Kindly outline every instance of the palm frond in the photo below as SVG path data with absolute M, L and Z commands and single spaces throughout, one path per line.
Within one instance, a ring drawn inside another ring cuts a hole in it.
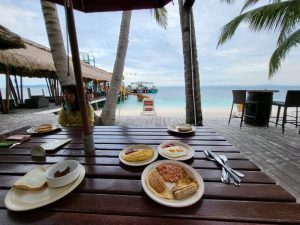
M 158 24 L 165 29 L 166 29 L 168 23 L 167 12 L 166 8 L 164 7 L 160 8 L 151 9 L 151 13 L 153 13 L 155 19 Z
M 230 39 L 234 34 L 238 26 L 243 22 L 247 23 L 252 30 L 256 32 L 258 31 L 265 30 L 269 31 L 274 30 L 280 30 L 282 33 L 282 37 L 286 36 L 287 32 L 289 32 L 289 27 L 293 27 L 297 24 L 300 19 L 300 0 L 296 0 L 294 1 L 287 1 L 275 3 L 257 8 L 242 14 L 238 16 L 231 21 L 222 28 L 221 34 L 218 42 L 218 46 L 224 43 Z
M 281 65 L 281 61 L 284 60 L 287 54 L 293 46 L 294 47 L 300 44 L 300 29 L 299 29 L 296 31 L 291 35 L 284 40 L 281 44 L 274 52 L 271 57 L 269 64 L 269 78 L 273 77 L 273 76 L 277 70 L 278 70 Z
M 261 0 L 246 0 L 246 1 L 241 11 L 241 13 L 247 8 L 248 8 L 254 5 L 260 1 Z M 280 2 L 283 0 L 269 0 L 269 3 L 272 3 L 270 2 L 275 3 Z

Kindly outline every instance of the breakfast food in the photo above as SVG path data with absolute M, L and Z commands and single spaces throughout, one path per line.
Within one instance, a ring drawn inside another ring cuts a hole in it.
M 46 183 L 46 178 L 45 176 L 46 168 L 42 166 L 38 166 L 34 168 L 22 177 L 16 181 L 13 185 L 13 187 L 20 189 L 26 190 L 30 190 L 32 191 L 41 189 Z
M 163 149 L 163 153 L 168 156 L 171 157 L 175 158 L 184 156 L 188 154 L 188 150 L 182 147 L 178 146 L 173 146 L 167 147 L 163 146 L 162 149 Z
M 54 176 L 55 178 L 64 176 L 68 174 L 69 172 L 70 174 L 70 167 L 67 167 L 65 170 L 61 171 L 56 171 L 54 174 Z
M 173 199 L 173 197 L 171 193 L 168 189 L 164 181 L 164 180 L 157 171 L 154 170 L 149 173 L 147 180 L 149 184 L 150 185 L 148 185 L 152 192 L 153 192 L 160 197 L 164 198 L 165 199 Z
M 181 199 L 188 196 L 193 194 L 197 192 L 198 186 L 197 182 L 196 182 L 192 179 L 189 177 L 184 177 L 176 183 L 175 187 L 172 189 L 173 193 L 175 199 Z
M 50 124 L 43 124 L 39 125 L 36 129 L 36 130 L 38 133 L 47 132 L 52 130 L 52 125 Z
M 188 132 L 192 131 L 192 127 L 190 126 L 187 125 L 183 126 L 178 126 L 177 129 L 179 132 Z
M 166 182 L 170 182 L 175 183 L 184 176 L 184 171 L 180 166 L 169 164 L 161 164 L 156 168 L 158 172 L 163 178 Z
M 158 166 L 147 175 L 146 181 L 147 185 L 152 192 L 159 197 L 166 199 L 171 199 L 180 200 L 192 195 L 196 193 L 199 185 L 195 179 L 190 176 L 182 166 L 169 163 L 165 163 Z
M 138 148 L 134 149 L 134 148 L 132 149 L 128 149 L 122 153 L 124 154 L 121 155 L 122 159 L 123 159 L 129 162 L 135 162 L 144 161 L 149 159 L 152 158 L 154 153 L 152 149 L 148 148 Z

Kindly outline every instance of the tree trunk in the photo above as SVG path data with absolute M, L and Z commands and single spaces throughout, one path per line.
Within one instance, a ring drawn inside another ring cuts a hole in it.
M 124 11 L 122 15 L 122 19 L 120 29 L 119 41 L 118 46 L 116 58 L 114 66 L 113 75 L 111 81 L 109 90 L 107 95 L 105 104 L 103 110 L 101 114 L 101 118 L 103 125 L 115 125 L 116 109 L 119 92 L 120 87 L 122 82 L 122 78 L 127 51 L 129 39 L 129 35 L 131 16 L 131 11 Z
M 203 122 L 201 106 L 200 85 L 199 70 L 197 57 L 196 36 L 195 37 L 194 23 L 192 9 L 187 9 L 183 7 L 182 0 L 178 0 L 181 26 L 184 61 L 185 90 L 186 100 L 186 123 L 193 124 L 198 126 L 202 126 Z M 191 17 L 191 27 L 189 26 L 190 22 Z
M 56 5 L 50 2 L 43 0 L 41 0 L 41 5 L 47 31 L 49 43 L 51 49 L 53 61 L 56 69 L 57 76 L 59 80 L 61 85 L 68 84 L 75 84 L 75 77 L 71 65 L 69 67 L 69 75 L 68 72 L 68 60 L 65 49 L 59 19 L 56 8 Z

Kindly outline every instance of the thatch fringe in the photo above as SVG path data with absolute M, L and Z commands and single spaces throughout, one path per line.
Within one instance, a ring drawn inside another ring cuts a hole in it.
M 25 48 L 25 46 L 20 36 L 12 32 L 4 26 L 0 25 L 0 50 L 6 49 L 17 48 Z
M 31 41 L 24 38 L 22 38 L 26 48 L 20 49 L 16 49 L 0 50 L 0 64 L 2 64 L 2 67 L 0 67 L 0 73 L 4 73 L 5 71 L 4 67 L 9 67 L 10 74 L 15 75 L 26 77 L 35 77 L 39 78 L 50 77 L 56 77 L 56 73 L 50 49 L 37 43 Z M 83 77 L 92 79 L 97 80 L 103 80 L 110 81 L 112 74 L 106 71 L 82 62 L 81 64 Z M 70 62 L 70 67 L 72 64 Z

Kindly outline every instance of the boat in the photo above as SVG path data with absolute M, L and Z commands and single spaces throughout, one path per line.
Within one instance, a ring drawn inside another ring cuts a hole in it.
M 138 81 L 140 82 L 136 82 L 130 83 L 132 84 L 127 86 L 128 90 L 131 90 L 132 93 L 157 93 L 158 91 L 158 89 L 154 86 L 152 86 L 150 89 L 149 85 L 153 85 L 153 83 L 149 82 Z
M 158 88 L 156 86 L 152 86 L 149 90 L 149 93 L 158 93 Z

